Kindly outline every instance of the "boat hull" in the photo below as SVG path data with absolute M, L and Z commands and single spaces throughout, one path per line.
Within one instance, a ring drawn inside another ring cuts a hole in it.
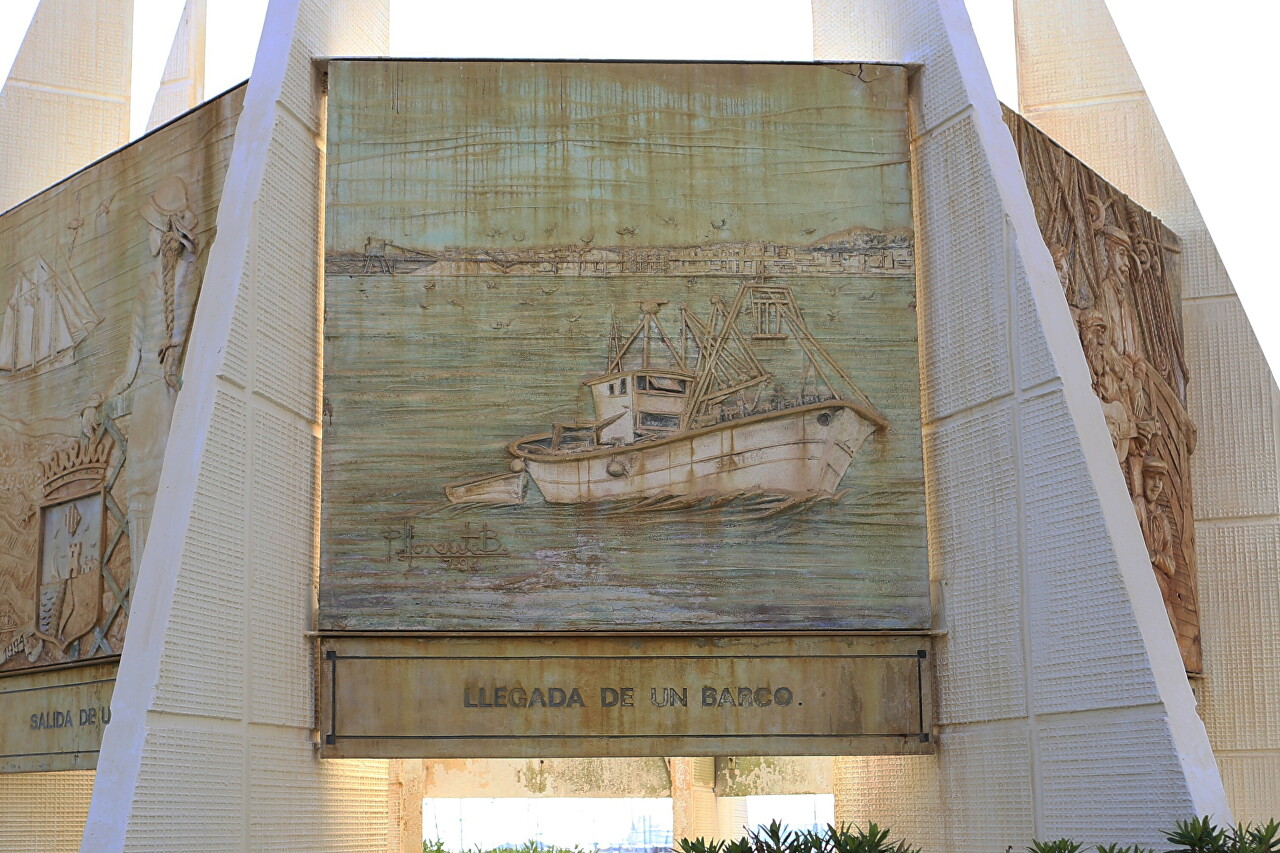
M 580 452 L 541 452 L 529 439 L 514 443 L 509 450 L 521 460 L 547 502 L 554 504 L 578 504 L 623 499 L 665 496 L 704 497 L 760 492 L 808 496 L 834 495 L 852 459 L 876 425 L 842 400 L 835 400 L 735 420 L 646 443 Z

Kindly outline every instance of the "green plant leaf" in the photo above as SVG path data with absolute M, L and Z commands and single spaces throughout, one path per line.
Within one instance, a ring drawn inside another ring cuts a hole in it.
M 1027 848 L 1028 853 L 1082 853 L 1083 847 L 1080 843 L 1066 839 L 1061 839 L 1044 842 L 1033 839 L 1031 846 Z

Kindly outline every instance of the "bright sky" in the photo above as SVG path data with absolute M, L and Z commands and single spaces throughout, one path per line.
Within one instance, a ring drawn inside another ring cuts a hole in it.
M 1275 95 L 1270 91 L 1272 40 L 1280 25 L 1280 4 L 1245 0 L 1218 0 L 1209 7 L 1200 0 L 1107 0 L 1114 17 L 1272 365 L 1280 365 L 1280 282 L 1269 252 L 1269 200 L 1280 197 L 1280 169 L 1267 141 Z M 464 3 L 429 3 L 422 0 L 393 0 L 392 54 L 405 56 L 804 60 L 811 58 L 809 0 L 647 0 L 643 3 L 607 3 L 596 0 L 474 0 Z M 248 77 L 267 0 L 209 0 L 206 93 L 215 94 Z M 135 0 L 134 135 L 144 127 L 184 0 Z M 969 0 L 968 8 L 1000 97 L 1008 103 L 1017 104 L 1012 37 L 1012 0 Z M 38 0 L 0 0 L 0 72 L 6 73 Z M 1244 141 L 1259 140 L 1255 151 L 1246 149 Z

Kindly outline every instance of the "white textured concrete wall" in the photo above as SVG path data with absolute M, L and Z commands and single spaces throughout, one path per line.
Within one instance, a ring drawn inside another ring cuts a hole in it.
M 129 100 L 131 76 L 133 0 L 41 0 L 0 96 L 0 211 L 12 206 L 126 143 L 129 137 Z
M 167 450 L 150 535 L 143 555 L 113 705 L 113 721 L 106 731 L 82 849 L 88 853 L 119 851 L 320 851 L 389 849 L 387 762 L 318 761 L 313 750 L 313 652 L 304 634 L 313 627 L 317 558 L 319 325 L 323 134 L 320 81 L 312 56 L 387 52 L 389 20 L 387 0 L 272 0 L 237 132 Z
M 93 771 L 67 771 L 61 772 L 13 774 L 0 775 L 0 849 L 6 853 L 72 853 L 80 848 L 80 842 L 94 779 Z
M 186 0 L 147 123 L 148 131 L 200 104 L 204 98 L 205 47 L 206 43 L 206 0 Z
M 884 822 L 931 853 L 985 853 L 1056 836 L 1160 846 L 1172 821 L 1202 812 L 1227 817 L 1225 797 L 1177 650 L 1061 288 L 1037 225 L 1014 148 L 961 0 L 813 0 L 816 57 L 913 63 L 913 142 L 926 459 L 937 627 L 944 631 L 937 648 L 939 751 L 936 757 L 837 759 L 837 819 Z
M 435 798 L 481 797 L 486 798 L 602 797 L 670 797 L 671 782 L 667 762 L 661 757 L 648 758 L 512 759 L 425 759 L 421 761 L 424 773 L 424 796 Z
M 1192 462 L 1205 677 L 1201 689 L 1201 709 L 1236 819 L 1254 821 L 1280 817 L 1280 574 L 1280 433 L 1277 429 L 1280 393 L 1141 82 L 1102 0 L 1017 0 L 1020 110 L 1030 119 L 1107 179 L 1165 221 L 1183 240 L 1183 303 L 1190 412 L 1200 432 Z

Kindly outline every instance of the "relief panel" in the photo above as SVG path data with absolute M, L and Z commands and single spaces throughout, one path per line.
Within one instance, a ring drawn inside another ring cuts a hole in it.
M 330 63 L 326 253 L 321 628 L 325 630 L 519 631 L 924 629 L 929 623 L 905 71 L 891 66 L 356 61 Z
M 0 714 L 26 696 L 27 671 L 114 660 L 122 649 L 134 583 L 151 515 L 172 411 L 182 380 L 182 365 L 242 96 L 238 89 L 136 142 L 0 215 L 0 675 L 11 675 L 0 692 Z M 92 750 L 53 750 L 60 758 L 7 742 L 5 771 L 92 767 Z M 59 691 L 88 689 L 75 674 L 32 686 L 67 721 Z M 110 688 L 93 687 L 104 702 Z M 95 711 L 93 726 L 106 723 Z M 111 684 L 106 675 L 92 685 Z
M 1200 673 L 1202 666 L 1196 583 L 1196 558 L 1190 458 L 1196 443 L 1196 427 L 1188 415 L 1186 390 L 1189 379 L 1184 354 L 1181 309 L 1180 247 L 1178 239 L 1164 224 L 1104 180 L 1026 120 L 1006 108 L 1005 119 L 1012 131 L 1041 230 L 1055 263 L 1082 345 L 1149 555 L 1187 672 Z

